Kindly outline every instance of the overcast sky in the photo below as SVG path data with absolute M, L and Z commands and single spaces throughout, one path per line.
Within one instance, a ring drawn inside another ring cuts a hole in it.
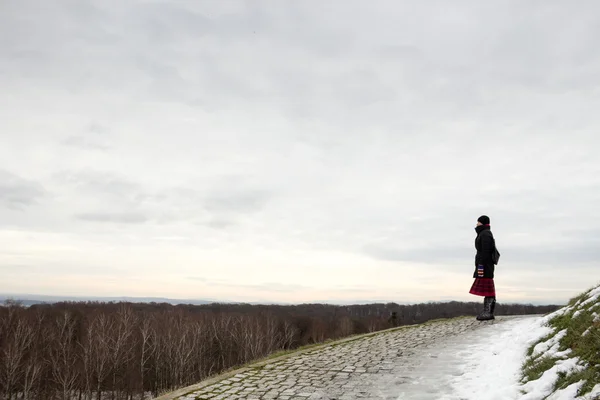
M 600 6 L 597 2 L 531 1 L 297 1 L 1 0 L 0 9 L 0 292 L 58 295 L 116 295 L 249 301 L 301 302 L 481 300 L 468 294 L 472 280 L 476 218 L 488 214 L 502 258 L 495 272 L 499 302 L 563 302 L 600 281 L 600 112 Z

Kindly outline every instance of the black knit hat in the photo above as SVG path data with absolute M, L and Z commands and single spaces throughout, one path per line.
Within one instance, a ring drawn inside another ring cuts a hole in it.
M 484 215 L 483 215 L 479 217 L 477 221 L 482 223 L 484 225 L 489 225 L 490 223 L 490 218 L 488 216 Z

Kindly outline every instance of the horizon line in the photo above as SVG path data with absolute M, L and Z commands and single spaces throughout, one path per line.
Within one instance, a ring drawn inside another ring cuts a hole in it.
M 441 300 L 430 300 L 418 302 L 401 302 L 381 299 L 363 300 L 319 300 L 294 303 L 279 301 L 268 301 L 264 300 L 248 301 L 239 301 L 219 299 L 183 298 L 175 298 L 159 296 L 135 296 L 119 295 L 101 296 L 63 295 L 53 295 L 26 293 L 0 293 L 0 299 L 4 300 L 27 301 L 44 301 L 39 298 L 45 298 L 54 299 L 53 303 L 61 301 L 68 301 L 71 299 L 76 299 L 80 301 L 96 301 L 100 300 L 109 301 L 130 299 L 135 300 L 139 300 L 146 299 L 146 301 L 132 301 L 132 303 L 148 303 L 152 300 L 168 300 L 163 302 L 178 305 L 193 304 L 189 302 L 201 302 L 207 304 L 239 304 L 262 305 L 284 305 L 289 306 L 315 304 L 324 304 L 344 306 L 376 304 L 387 304 L 410 305 L 434 303 L 443 303 L 456 302 L 463 303 L 478 302 L 479 298 L 469 301 L 451 299 Z M 563 306 L 569 303 L 535 302 L 513 301 L 515 302 L 506 302 L 503 304 L 514 304 L 544 306 Z

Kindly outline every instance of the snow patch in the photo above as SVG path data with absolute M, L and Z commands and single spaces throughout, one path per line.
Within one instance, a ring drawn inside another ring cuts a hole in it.
M 590 333 L 591 327 L 589 328 L 585 331 L 583 332 L 582 336 L 586 336 Z
M 571 349 L 567 349 L 561 352 L 557 352 L 552 355 L 552 357 L 559 358 L 565 358 L 572 353 L 572 351 Z
M 593 302 L 596 302 L 600 296 L 600 286 L 595 288 L 588 293 L 589 298 L 581 303 L 578 307 L 584 307 L 589 304 Z
M 580 304 L 580 308 L 584 307 L 593 302 L 597 302 L 597 301 L 600 296 L 600 295 L 596 295 L 592 297 L 585 301 Z
M 584 381 L 580 381 L 570 385 L 566 388 L 557 391 L 547 398 L 547 400 L 569 400 L 576 399 L 578 391 L 584 383 Z
M 519 399 L 522 400 L 536 400 L 543 399 L 552 394 L 555 382 L 559 379 L 559 373 L 568 373 L 581 370 L 585 367 L 578 365 L 579 359 L 576 357 L 570 359 L 557 361 L 555 365 L 548 370 L 544 372 L 540 378 L 536 380 L 530 381 L 522 385 L 522 389 L 527 393 Z
M 568 306 L 562 308 L 543 317 L 542 319 L 544 323 L 548 323 L 548 322 L 556 317 L 559 317 L 572 310 L 573 308 L 572 306 Z
M 548 335 L 553 330 L 543 323 L 543 317 L 533 317 L 513 320 L 483 328 L 478 332 L 475 340 L 470 339 L 456 349 L 447 349 L 460 357 L 460 362 L 455 373 L 448 377 L 448 381 L 439 381 L 438 384 L 447 386 L 451 388 L 451 392 L 444 395 L 422 397 L 423 393 L 413 398 L 434 398 L 438 400 L 472 399 L 485 400 L 503 400 L 519 398 L 521 368 L 528 348 L 542 338 Z M 397 399 L 408 400 L 407 396 L 398 396 Z
M 564 329 L 546 341 L 540 343 L 535 346 L 531 357 L 534 358 L 542 354 L 546 354 L 552 356 L 559 352 L 560 341 L 566 334 L 568 330 Z
M 593 388 L 591 392 L 585 395 L 584 395 L 583 399 L 592 399 L 597 396 L 600 395 L 600 384 L 596 384 Z

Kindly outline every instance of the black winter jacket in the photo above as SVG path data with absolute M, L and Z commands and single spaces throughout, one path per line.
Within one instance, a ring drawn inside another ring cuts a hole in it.
M 482 265 L 484 266 L 484 278 L 494 278 L 494 274 L 495 266 L 493 260 L 493 255 L 495 247 L 495 241 L 489 226 L 482 225 L 476 228 L 478 234 L 475 240 L 475 247 L 477 251 L 475 258 L 475 270 L 473 275 L 474 279 L 478 277 L 477 270 L 477 266 Z

